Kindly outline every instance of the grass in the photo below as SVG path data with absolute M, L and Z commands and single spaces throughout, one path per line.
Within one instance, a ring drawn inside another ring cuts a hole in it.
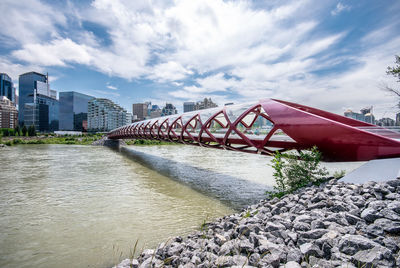
M 140 139 L 137 139 L 133 140 L 127 140 L 124 142 L 128 145 L 176 145 L 176 143 L 163 141 L 157 140 L 150 140 Z
M 102 138 L 102 136 L 96 136 L 98 135 L 94 136 L 75 136 L 77 137 L 71 136 L 42 136 L 26 138 L 7 138 L 7 140 L 6 141 L 3 137 L 3 143 L 8 146 L 18 145 L 33 144 L 64 144 L 85 145 L 89 145 L 93 143 L 93 142 Z
M 35 144 L 56 144 L 79 145 L 90 145 L 94 142 L 103 138 L 103 135 L 91 135 L 71 136 L 67 135 L 63 136 L 55 136 L 44 134 L 46 135 L 31 137 L 0 137 L 0 143 L 4 144 L 8 146 L 18 145 Z M 175 143 L 168 142 L 155 140 L 134 139 L 136 140 L 126 140 L 126 145 L 141 145 L 145 146 L 154 145 L 170 145 Z

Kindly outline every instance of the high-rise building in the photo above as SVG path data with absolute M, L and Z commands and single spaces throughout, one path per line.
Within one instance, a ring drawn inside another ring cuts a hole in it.
M 132 114 L 134 118 L 136 114 L 136 120 L 144 120 L 148 115 L 148 103 L 136 103 L 132 105 Z
M 360 113 L 353 112 L 353 111 L 349 109 L 344 112 L 344 116 L 361 121 L 372 124 L 375 124 L 375 118 L 373 114 L 372 113 L 372 107 L 368 107 L 360 110 Z
M 190 112 L 195 110 L 195 104 L 196 106 L 195 102 L 184 102 L 183 104 L 183 108 L 184 112 Z
M 5 96 L 0 96 L 0 128 L 14 128 L 17 126 L 18 120 L 18 113 L 17 109 L 11 101 Z
M 195 110 L 199 110 L 211 108 L 218 107 L 218 105 L 214 103 L 211 99 L 212 98 L 204 98 L 204 100 L 202 101 L 197 102 L 195 106 Z
M 59 103 L 57 99 L 57 93 L 55 90 L 51 90 L 48 80 L 48 75 L 44 75 L 36 72 L 29 72 L 19 76 L 19 124 L 29 126 L 33 124 L 38 131 L 56 131 L 59 127 Z
M 59 95 L 59 130 L 76 131 L 87 131 L 88 102 L 95 97 L 72 91 L 68 92 L 60 92 Z
M 111 101 L 112 100 L 101 98 L 96 98 L 88 101 L 88 131 L 96 131 L 107 132 L 122 126 L 130 123 L 131 117 L 126 110 Z
M 395 122 L 396 124 L 395 120 L 394 120 L 390 118 L 382 118 L 377 121 L 377 125 L 382 126 L 395 126 Z
M 7 97 L 14 105 L 15 106 L 17 105 L 16 94 L 16 90 L 14 86 L 13 85 L 12 79 L 6 74 L 4 73 L 0 73 L 0 97 L 3 96 Z
M 170 103 L 166 103 L 165 107 L 162 109 L 162 113 L 161 116 L 163 116 L 177 114 L 177 110 L 175 106 L 174 105 Z
M 149 118 L 153 118 L 160 117 L 162 113 L 162 111 L 159 107 L 158 105 L 152 105 L 150 110 L 149 108 Z

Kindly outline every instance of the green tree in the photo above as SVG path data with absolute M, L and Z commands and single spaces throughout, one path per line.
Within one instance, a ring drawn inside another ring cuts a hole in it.
M 10 129 L 6 128 L 4 129 L 3 130 L 3 136 L 6 137 L 10 135 L 9 130 Z
M 20 136 L 21 135 L 21 131 L 19 125 L 16 125 L 14 129 L 15 132 L 15 136 Z
M 395 64 L 397 64 L 393 67 L 387 67 L 387 72 L 385 72 L 389 75 L 391 75 L 398 79 L 397 82 L 400 82 L 400 56 L 396 55 L 395 56 Z M 400 89 L 395 89 L 388 86 L 384 87 L 387 91 L 400 98 Z M 400 108 L 400 100 L 399 98 L 398 108 Z
M 26 126 L 24 125 L 22 128 L 22 135 L 25 136 L 26 136 L 28 131 Z
M 28 136 L 36 136 L 36 132 L 35 127 L 36 126 L 32 125 L 28 128 Z

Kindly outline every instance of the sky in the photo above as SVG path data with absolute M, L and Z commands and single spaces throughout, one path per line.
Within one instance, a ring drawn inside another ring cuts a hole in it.
M 398 88 L 400 83 L 386 74 L 386 67 L 394 66 L 395 56 L 400 54 L 400 0 L 379 1 L 373 0 L 286 0 L 252 1 L 192 0 L 173 1 L 157 0 L 152 1 L 132 0 L 59 1 L 53 0 L 0 0 L 0 71 L 9 74 L 18 88 L 18 76 L 23 73 L 33 71 L 49 74 L 51 88 L 59 91 L 75 91 L 98 97 L 110 98 L 131 112 L 133 103 L 150 101 L 161 106 L 170 101 L 182 112 L 184 101 L 199 101 L 205 97 L 210 98 L 217 104 L 251 102 L 267 98 L 275 98 L 307 105 L 340 114 L 349 108 L 355 111 L 373 105 L 376 118 L 395 116 L 396 98 L 383 90 L 386 85 Z

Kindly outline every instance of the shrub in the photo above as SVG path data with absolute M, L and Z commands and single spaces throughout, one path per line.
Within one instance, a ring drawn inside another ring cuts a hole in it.
M 320 168 L 321 154 L 315 146 L 308 151 L 300 151 L 297 153 L 287 153 L 283 154 L 276 152 L 273 159 L 271 160 L 274 171 L 273 175 L 277 184 L 274 187 L 275 192 L 269 192 L 268 194 L 278 197 L 280 197 L 287 193 L 290 193 L 300 188 L 310 184 L 318 184 L 325 180 L 328 173 L 326 168 Z

